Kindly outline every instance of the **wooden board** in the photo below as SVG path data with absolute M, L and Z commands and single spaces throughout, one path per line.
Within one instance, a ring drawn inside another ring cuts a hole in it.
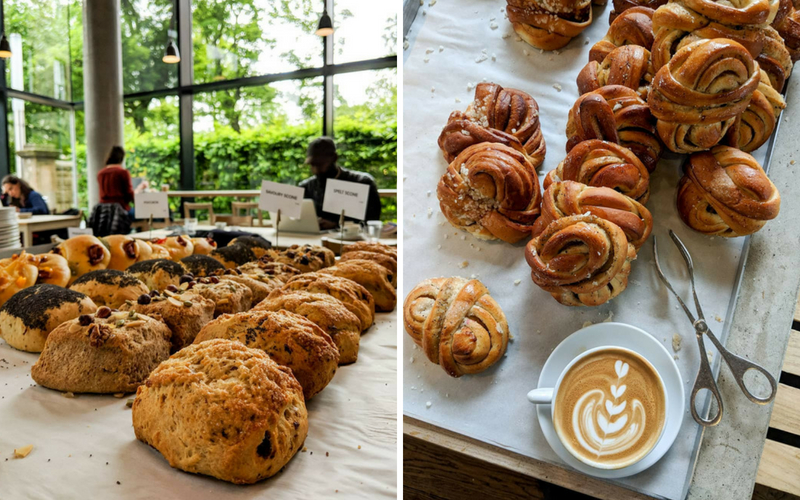
M 796 495 L 800 495 L 800 455 L 800 449 L 773 441 L 766 440 L 758 472 L 756 482 L 763 485 L 785 492 Z
M 770 427 L 791 433 L 795 435 L 800 435 L 800 389 L 780 384 L 778 390 L 771 417 L 770 423 Z M 800 479 L 800 470 L 798 470 L 797 475 Z M 797 450 L 800 454 L 800 449 Z
M 786 353 L 782 370 L 783 371 L 791 374 L 800 376 L 800 332 L 793 330 L 790 335 Z

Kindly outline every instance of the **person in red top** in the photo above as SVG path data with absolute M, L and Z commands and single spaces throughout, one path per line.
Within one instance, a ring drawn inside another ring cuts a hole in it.
M 134 199 L 134 190 L 132 186 L 130 173 L 121 165 L 125 157 L 125 153 L 122 147 L 118 146 L 113 146 L 106 162 L 106 166 L 98 173 L 98 179 L 100 203 L 118 203 L 127 211 L 132 215 L 131 203 Z M 142 192 L 147 186 L 147 182 L 144 181 L 137 187 L 136 192 Z

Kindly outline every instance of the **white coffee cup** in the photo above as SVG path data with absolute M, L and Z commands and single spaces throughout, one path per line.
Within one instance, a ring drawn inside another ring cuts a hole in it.
M 551 405 L 551 418 L 554 424 L 555 432 L 565 449 L 578 460 L 592 467 L 599 469 L 623 469 L 631 466 L 645 458 L 657 448 L 666 427 L 666 414 L 668 413 L 669 403 L 667 392 L 661 375 L 655 367 L 642 355 L 630 349 L 622 347 L 609 345 L 596 347 L 586 351 L 576 357 L 562 370 L 554 387 L 550 388 L 538 388 L 530 391 L 527 396 L 528 400 L 534 404 L 544 404 Z M 574 450 L 571 442 L 563 436 L 556 425 L 555 405 L 556 396 L 565 376 L 575 364 L 594 353 L 610 349 L 625 351 L 638 358 L 645 361 L 656 375 L 664 396 L 665 421 L 661 428 L 658 438 L 647 452 L 633 460 L 621 466 L 617 466 L 591 460 Z

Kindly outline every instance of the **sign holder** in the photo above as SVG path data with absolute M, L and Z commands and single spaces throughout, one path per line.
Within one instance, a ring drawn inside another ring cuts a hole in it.
M 281 217 L 281 209 L 278 209 L 277 211 L 275 223 L 275 247 L 279 249 L 279 228 Z
M 153 215 L 151 214 L 149 218 L 149 224 L 148 222 L 150 235 L 150 240 L 152 240 L 153 221 Z
M 339 221 L 340 229 L 340 236 L 339 255 L 341 256 L 343 251 L 344 245 L 344 229 L 345 215 L 345 211 L 346 210 L 342 209 Z

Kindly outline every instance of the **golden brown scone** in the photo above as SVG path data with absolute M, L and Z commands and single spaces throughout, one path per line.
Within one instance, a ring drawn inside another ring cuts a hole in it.
M 235 238 L 229 242 L 228 246 L 239 245 L 250 249 L 257 258 L 262 257 L 266 252 L 272 248 L 272 244 L 267 240 L 260 236 L 241 236 L 236 238 Z
M 392 257 L 396 260 L 398 256 L 397 247 L 375 242 L 360 241 L 346 245 L 342 251 L 343 255 L 345 253 L 357 251 L 365 251 L 383 254 Z
M 319 273 L 306 273 L 295 277 L 290 280 L 281 288 L 272 292 L 269 298 L 273 298 L 295 290 L 326 294 L 339 300 L 360 319 L 362 332 L 368 329 L 374 322 L 375 307 L 374 299 L 369 291 L 364 287 L 352 280 Z
M 163 246 L 169 253 L 169 259 L 177 262 L 184 258 L 193 254 L 194 249 L 194 245 L 192 241 L 189 237 L 181 235 L 153 240 L 155 244 Z
M 144 283 L 150 290 L 162 290 L 171 285 L 179 286 L 179 280 L 186 272 L 183 266 L 179 263 L 166 259 L 155 259 L 138 262 L 126 269 L 127 273 L 131 274 Z
M 35 285 L 38 278 L 38 268 L 35 261 L 35 257 L 23 251 L 19 254 L 16 254 L 10 258 L 4 259 L 0 265 L 0 306 L 8 300 L 16 293 L 21 290 Z
M 106 269 L 123 271 L 135 263 L 140 260 L 140 254 L 141 250 L 139 245 L 135 239 L 129 236 L 123 235 L 111 235 L 100 238 L 100 241 L 110 250 L 111 257 Z
M 393 277 L 392 283 L 395 288 L 397 287 L 397 262 L 396 258 L 390 256 L 382 253 L 367 251 L 351 251 L 342 254 L 340 258 L 340 262 L 344 262 L 355 259 L 362 260 L 370 260 L 386 268 Z
M 296 291 L 278 295 L 263 301 L 256 305 L 253 310 L 262 310 L 273 311 L 286 310 L 305 317 L 314 323 L 331 336 L 336 345 L 339 352 L 339 365 L 352 363 L 357 360 L 361 330 L 361 323 L 357 316 L 348 310 L 342 302 L 337 299 L 325 294 L 318 294 L 302 291 Z
M 252 293 L 251 304 L 256 304 L 267 298 L 268 295 L 274 290 L 281 287 L 283 283 L 277 280 L 264 275 L 254 274 L 236 274 L 237 269 L 230 269 L 225 273 L 218 276 L 222 282 L 230 281 L 239 283 L 249 288 Z
M 68 288 L 88 296 L 98 306 L 107 306 L 113 309 L 118 308 L 128 300 L 136 300 L 140 295 L 149 293 L 148 287 L 133 275 L 118 270 L 105 269 L 90 272 L 83 275 L 72 283 Z
M 335 266 L 321 270 L 320 273 L 350 279 L 362 285 L 373 297 L 377 311 L 389 312 L 395 310 L 397 297 L 393 283 L 396 277 L 395 273 L 390 273 L 387 269 L 373 261 L 354 259 L 339 263 Z
M 212 251 L 217 248 L 217 243 L 210 237 L 205 237 L 203 238 L 193 238 L 191 239 L 194 246 L 193 253 L 196 255 L 208 255 Z
M 438 365 L 452 377 L 482 372 L 502 358 L 507 347 L 509 332 L 506 318 L 501 308 L 489 294 L 488 289 L 478 280 L 453 277 L 428 279 L 415 286 L 404 300 L 403 313 L 405 329 L 416 344 L 420 346 L 429 360 Z
M 90 298 L 80 293 L 53 285 L 39 284 L 18 292 L 0 308 L 0 336 L 11 346 L 17 349 L 30 352 L 41 352 L 50 333 L 63 322 L 71 320 L 83 314 L 94 313 L 97 307 Z
M 166 291 L 162 293 L 155 290 L 148 294 L 144 294 L 124 304 L 119 308 L 123 311 L 134 311 L 152 317 L 161 319 L 171 331 L 171 352 L 175 352 L 192 343 L 202 327 L 214 318 L 215 303 L 212 301 L 189 289 L 176 292 Z
M 199 254 L 195 254 L 184 258 L 179 262 L 186 268 L 187 272 L 197 277 L 203 277 L 212 275 L 219 271 L 224 271 L 226 268 L 221 262 L 207 255 Z
M 106 269 L 111 258 L 111 253 L 99 239 L 90 235 L 79 235 L 68 239 L 56 246 L 51 252 L 63 256 L 67 261 L 72 275 L 70 283 L 87 272 L 100 269 Z
M 263 274 L 279 280 L 285 283 L 295 276 L 303 273 L 300 270 L 288 264 L 270 261 L 268 256 L 257 261 L 251 262 L 236 268 L 244 274 Z
M 123 393 L 132 392 L 143 383 L 149 374 L 158 364 L 169 356 L 171 332 L 163 322 L 134 312 L 113 312 L 108 307 L 102 306 L 93 314 L 80 317 L 63 323 L 50 333 L 39 360 L 32 367 L 31 376 L 39 385 L 64 392 L 85 393 Z
M 172 467 L 193 473 L 204 474 L 237 484 L 251 484 L 274 475 L 301 449 L 308 430 L 307 412 L 301 388 L 289 369 L 277 364 L 261 351 L 228 340 L 213 340 L 185 348 L 157 367 L 138 390 L 131 411 L 136 438 L 161 452 Z
M 265 260 L 270 259 L 275 262 L 291 265 L 303 272 L 314 272 L 326 267 L 330 267 L 335 261 L 335 255 L 331 250 L 324 247 L 311 245 L 304 245 L 302 246 L 294 245 L 282 251 L 271 250 L 262 258 Z
M 192 290 L 215 303 L 215 311 L 214 316 L 217 317 L 223 314 L 233 314 L 249 310 L 252 305 L 252 291 L 247 286 L 230 280 L 222 281 L 223 280 L 216 281 L 217 277 L 210 277 L 208 278 L 199 278 L 199 280 Z
M 223 264 L 227 268 L 232 269 L 258 259 L 252 249 L 243 245 L 236 244 L 218 248 L 210 252 L 209 256 L 213 257 Z
M 211 339 L 219 338 L 238 341 L 249 347 L 262 350 L 280 365 L 289 367 L 301 386 L 306 400 L 318 393 L 328 384 L 335 374 L 339 359 L 339 353 L 331 337 L 315 324 L 304 317 L 288 311 L 276 311 L 255 310 L 232 315 L 226 314 L 205 325 L 193 343 L 198 344 Z
M 38 268 L 38 273 L 37 284 L 49 284 L 63 287 L 67 286 L 71 277 L 71 273 L 69 269 L 68 263 L 65 258 L 59 255 L 50 253 L 35 256 L 35 263 Z

